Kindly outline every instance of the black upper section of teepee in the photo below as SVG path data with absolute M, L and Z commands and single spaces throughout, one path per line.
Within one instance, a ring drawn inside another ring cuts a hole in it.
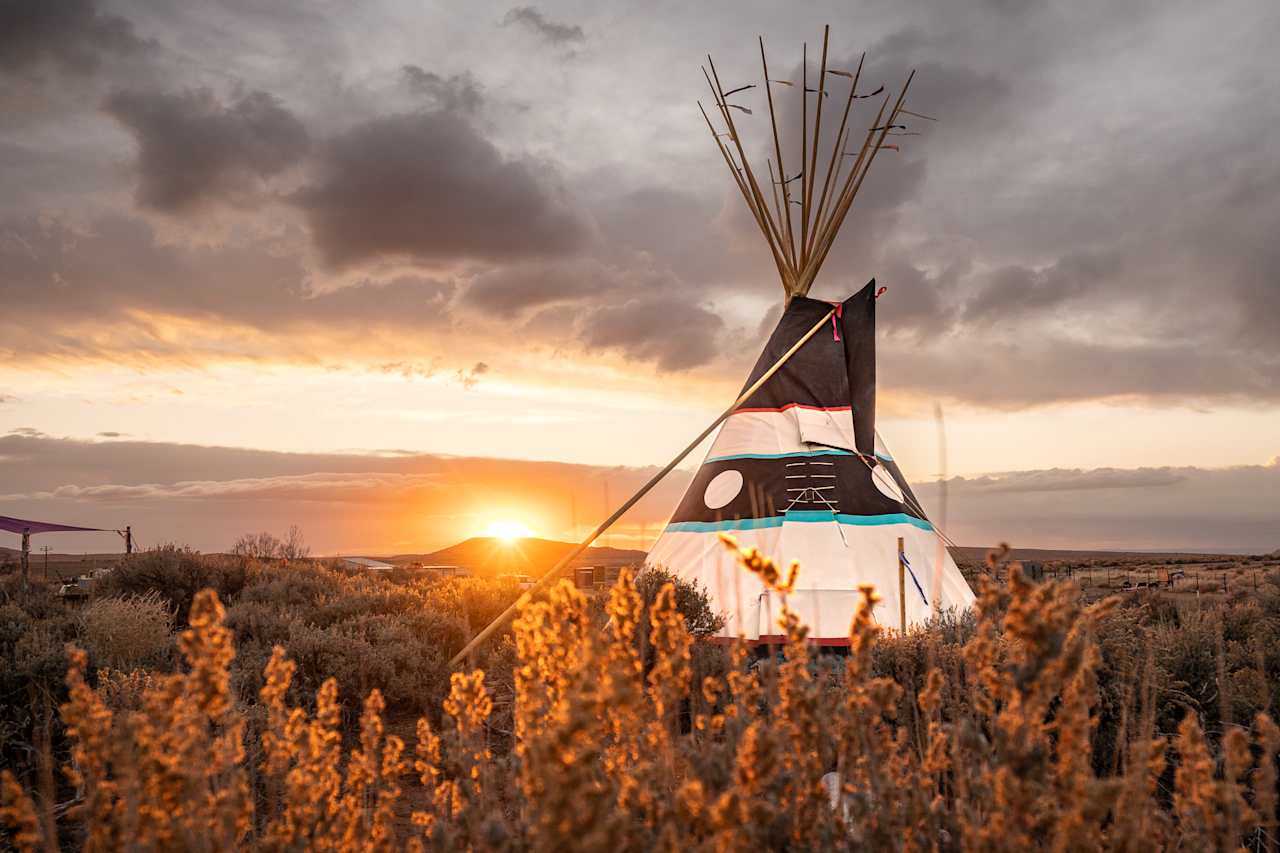
M 852 409 L 857 452 L 816 443 L 809 452 L 780 455 L 769 453 L 771 435 L 764 435 L 759 451 L 705 460 L 670 521 L 674 522 L 705 522 L 770 517 L 797 512 L 831 512 L 833 519 L 840 515 L 871 516 L 900 513 L 926 520 L 900 469 L 891 459 L 875 456 L 875 280 L 839 305 L 839 313 L 803 345 L 740 409 L 779 410 L 795 406 L 826 409 Z M 796 296 L 787 307 L 748 380 L 749 387 L 833 308 L 831 303 Z M 712 481 L 726 472 L 737 472 L 742 478 L 740 491 L 713 509 L 704 498 Z M 905 498 L 900 501 L 891 496 L 892 488 L 877 488 L 876 478 L 883 484 L 895 484 Z
M 874 453 L 876 373 L 875 333 L 875 279 L 839 305 L 837 316 L 805 343 L 774 376 L 742 405 L 742 409 L 779 409 L 793 405 L 823 408 L 852 407 L 857 451 L 870 455 Z M 796 296 L 788 305 L 745 384 L 744 389 L 755 382 L 833 307 L 833 303 Z

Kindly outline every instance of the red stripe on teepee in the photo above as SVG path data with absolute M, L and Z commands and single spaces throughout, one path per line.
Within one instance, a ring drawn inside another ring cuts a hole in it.
M 851 411 L 851 406 L 825 407 L 794 403 L 790 403 L 780 407 L 757 407 L 755 408 L 747 407 L 736 409 L 734 413 L 741 413 L 756 412 L 761 413 L 776 412 L 780 412 L 795 408 L 816 411 L 836 412 Z

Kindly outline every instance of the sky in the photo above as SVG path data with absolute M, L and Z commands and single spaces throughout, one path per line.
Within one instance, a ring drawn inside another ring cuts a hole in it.
M 708 52 L 727 86 L 758 81 L 760 34 L 778 75 L 793 77 L 831 24 L 831 67 L 854 68 L 865 50 L 864 79 L 895 91 L 914 68 L 908 107 L 938 119 L 878 158 L 812 294 L 838 300 L 874 277 L 889 289 L 879 302 L 879 428 L 928 507 L 956 542 L 1056 547 L 1268 551 L 1280 546 L 1280 173 L 1271 137 L 1280 125 L 1280 7 L 1271 1 L 1034 3 L 1015 0 L 828 3 L 424 3 L 420 2 L 48 0 L 0 4 L 0 514 L 105 527 L 133 524 L 143 545 L 172 541 L 216 551 L 246 531 L 299 525 L 317 553 L 403 553 L 439 548 L 508 518 L 555 539 L 584 533 L 730 403 L 782 308 L 777 274 L 697 111 Z M 610 544 L 645 546 L 677 501 L 700 451 L 623 521 Z M 751 155 L 765 153 L 759 89 L 741 96 L 756 112 L 740 121 Z M 110 550 L 111 536 L 42 539 L 60 550 Z

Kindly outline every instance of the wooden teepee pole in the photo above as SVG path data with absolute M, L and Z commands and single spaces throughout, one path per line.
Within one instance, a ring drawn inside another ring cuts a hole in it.
M 807 292 L 827 255 L 857 193 L 886 137 L 889 128 L 897 118 L 915 73 L 914 69 L 908 76 L 889 116 L 882 124 L 883 104 L 876 125 L 872 125 L 872 131 L 880 131 L 873 145 L 865 145 L 859 160 L 865 155 L 866 161 L 860 173 L 850 173 L 850 185 L 843 194 L 838 205 L 832 211 L 823 240 L 819 244 L 814 255 L 809 258 L 806 267 L 800 273 L 798 284 L 801 294 Z
M 779 224 L 786 236 L 785 247 L 792 265 L 793 279 L 799 268 L 796 256 L 796 250 L 790 212 L 791 202 L 785 164 L 783 157 L 767 63 L 762 37 L 759 37 L 764 85 L 768 102 L 776 160 L 779 165 L 778 180 L 781 184 L 782 198 L 782 220 Z M 793 293 L 790 285 L 787 289 L 788 300 Z M 794 281 L 787 283 L 794 286 Z
M 854 101 L 865 57 L 863 52 L 856 71 L 852 74 L 850 89 L 828 165 L 821 193 L 814 216 L 815 226 L 811 245 L 806 248 L 806 255 L 811 254 L 817 240 L 830 192 L 833 186 L 838 186 L 838 177 L 843 164 L 844 145 L 847 139 L 846 129 L 851 108 Z
M 758 209 L 741 173 L 735 164 L 730 153 L 721 141 L 700 101 L 698 106 L 724 160 L 749 209 L 768 243 L 780 276 L 784 283 L 793 278 L 787 259 L 779 253 L 770 230 L 770 225 L 766 223 L 767 210 L 763 213 Z
M 752 170 L 744 149 L 730 108 L 725 99 L 724 91 L 720 83 L 714 64 L 708 55 L 709 76 L 705 67 L 703 71 L 727 127 L 730 138 L 736 148 L 741 166 L 741 177 L 750 191 L 749 205 L 757 217 L 768 224 L 770 228 L 766 237 L 778 243 L 786 253 L 784 241 L 778 225 L 772 222 L 764 197 Z M 783 276 L 783 288 L 789 293 L 795 278 L 795 266 L 792 262 L 787 264 L 786 271 Z
M 801 267 L 805 263 L 812 246 L 812 233 L 817 230 L 818 222 L 815 213 L 814 193 L 817 173 L 823 111 L 823 104 L 826 97 L 825 89 L 827 74 L 829 31 L 829 25 L 824 27 L 823 43 L 820 70 L 817 89 L 817 99 L 809 160 L 805 173 L 806 191 L 804 197 L 802 232 L 806 235 L 802 242 L 801 253 Z M 837 149 L 840 143 L 839 133 L 835 142 Z M 808 227 L 813 215 L 813 231 Z
M 457 666 L 477 646 L 510 620 L 517 610 L 531 600 L 533 594 L 551 584 L 569 564 L 587 550 L 594 541 L 628 511 L 721 424 L 753 395 L 810 339 L 831 319 L 835 312 L 833 307 L 799 339 L 755 382 L 740 394 L 738 398 L 673 459 L 648 481 L 585 539 L 559 561 L 511 605 L 476 635 L 450 661 L 450 666 Z

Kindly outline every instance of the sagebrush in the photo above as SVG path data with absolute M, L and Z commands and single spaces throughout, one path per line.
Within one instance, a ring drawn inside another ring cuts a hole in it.
M 874 621 L 875 592 L 864 588 L 847 658 L 814 657 L 803 626 L 784 611 L 787 644 L 772 656 L 752 661 L 742 645 L 727 651 L 723 668 L 707 668 L 667 585 L 648 608 L 627 574 L 609 591 L 603 629 L 585 596 L 566 583 L 524 607 L 514 627 L 511 681 L 479 670 L 452 673 L 440 713 L 420 717 L 411 735 L 389 731 L 383 691 L 369 691 L 353 733 L 345 735 L 338 681 L 330 677 L 305 698 L 293 686 L 300 669 L 278 646 L 266 662 L 256 703 L 238 702 L 232 683 L 234 645 L 216 594 L 197 594 L 179 644 L 185 667 L 146 686 L 128 704 L 113 701 L 86 681 L 86 657 L 73 650 L 62 714 L 72 740 L 67 772 L 76 793 L 59 827 L 49 804 L 6 772 L 3 807 L 17 847 L 35 849 L 60 837 L 91 849 L 435 849 L 985 849 L 1275 849 L 1279 731 L 1265 711 L 1240 726 L 1230 677 L 1225 625 L 1208 648 L 1221 692 L 1197 698 L 1190 684 L 1169 688 L 1151 646 L 1160 629 L 1112 599 L 1086 606 L 1070 584 L 1031 585 L 1015 569 L 1007 586 L 983 583 L 975 620 L 945 623 L 907 637 L 884 639 Z M 1143 639 L 1128 660 L 1105 661 L 1105 633 L 1130 630 Z M 1167 689 L 1189 693 L 1175 732 L 1162 727 Z

